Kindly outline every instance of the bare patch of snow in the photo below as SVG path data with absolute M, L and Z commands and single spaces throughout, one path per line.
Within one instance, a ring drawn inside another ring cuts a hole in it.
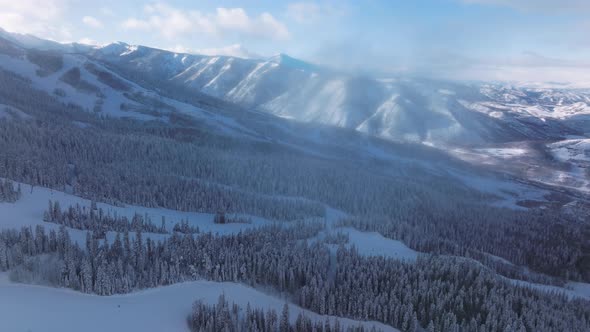
M 386 238 L 376 232 L 362 232 L 350 227 L 340 228 L 336 230 L 349 235 L 349 245 L 354 245 L 360 254 L 364 256 L 379 256 L 411 262 L 415 262 L 420 253 L 413 250 L 406 246 L 403 242 Z
M 526 149 L 518 148 L 486 148 L 482 149 L 477 149 L 477 151 L 480 151 L 486 154 L 501 158 L 510 158 L 522 156 L 527 154 L 527 150 Z
M 578 283 L 570 282 L 564 287 L 540 284 L 519 280 L 504 278 L 514 284 L 523 287 L 527 287 L 545 292 L 554 293 L 566 294 L 570 299 L 579 298 L 590 300 L 590 284 L 584 283 Z

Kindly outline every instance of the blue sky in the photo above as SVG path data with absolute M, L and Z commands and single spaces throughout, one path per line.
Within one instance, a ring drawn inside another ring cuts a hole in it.
M 78 41 L 101 44 L 120 40 L 126 42 L 185 52 L 218 53 L 246 56 L 267 56 L 281 52 L 310 61 L 348 70 L 386 73 L 399 72 L 458 79 L 590 82 L 590 0 L 448 0 L 282 1 L 192 0 L 143 1 L 19 0 L 0 0 L 0 26 L 9 31 L 29 33 L 59 41 Z

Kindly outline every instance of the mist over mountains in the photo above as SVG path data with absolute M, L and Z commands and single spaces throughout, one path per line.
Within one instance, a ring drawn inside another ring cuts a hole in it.
M 541 89 L 495 84 L 468 84 L 402 77 L 389 79 L 355 76 L 326 69 L 281 54 L 262 60 L 254 60 L 220 56 L 205 56 L 181 54 L 143 47 L 117 43 L 93 50 L 90 55 L 120 68 L 142 72 L 147 79 L 156 82 L 165 82 L 210 95 L 245 107 L 304 122 L 315 122 L 353 129 L 369 134 L 392 139 L 436 143 L 485 142 L 504 142 L 529 139 L 551 139 L 583 133 L 590 112 L 588 91 L 578 90 Z
M 581 89 L 540 88 L 498 83 L 465 83 L 407 77 L 386 78 L 355 75 L 326 68 L 295 59 L 285 54 L 278 54 L 269 58 L 253 59 L 225 56 L 209 56 L 178 53 L 120 42 L 98 47 L 73 44 L 63 45 L 29 36 L 3 33 L 14 41 L 28 47 L 82 54 L 124 72 L 142 74 L 141 80 L 155 85 L 165 84 L 208 95 L 240 106 L 303 122 L 314 122 L 354 129 L 364 133 L 390 139 L 440 144 L 485 143 L 503 143 L 522 140 L 553 140 L 573 135 L 583 135 L 590 120 L 590 102 L 589 91 Z

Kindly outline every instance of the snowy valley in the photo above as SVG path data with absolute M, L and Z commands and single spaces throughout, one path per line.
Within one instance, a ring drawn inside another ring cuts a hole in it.
M 470 331 L 588 331 L 590 323 L 590 91 L 475 82 L 467 83 L 407 77 L 383 78 L 360 76 L 314 65 L 283 54 L 261 59 L 185 54 L 119 42 L 103 46 L 61 43 L 0 31 L 0 331 Z

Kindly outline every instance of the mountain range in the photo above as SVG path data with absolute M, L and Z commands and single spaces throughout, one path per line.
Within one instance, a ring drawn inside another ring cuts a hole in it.
M 205 94 L 244 107 L 303 122 L 314 122 L 354 129 L 368 134 L 396 140 L 408 140 L 420 142 L 460 144 L 468 141 L 472 143 L 509 142 L 519 140 L 554 140 L 573 135 L 583 135 L 590 127 L 590 90 L 534 88 L 496 83 L 466 83 L 403 77 L 381 78 L 354 75 L 325 68 L 283 54 L 261 59 L 246 59 L 237 57 L 184 54 L 119 42 L 97 47 L 78 44 L 61 44 L 26 35 L 11 34 L 4 32 L 2 36 L 25 47 L 82 54 L 121 71 L 142 73 L 142 80 L 158 84 L 176 85 L 188 90 Z
M 540 88 L 503 83 L 475 82 L 456 82 L 410 77 L 391 77 L 385 78 L 362 76 L 326 68 L 281 54 L 266 58 L 249 59 L 236 57 L 186 54 L 119 42 L 101 46 L 56 43 L 31 36 L 1 32 L 0 52 L 9 57 L 2 65 L 32 79 L 35 86 L 44 88 L 64 101 L 113 114 L 124 112 L 135 117 L 162 116 L 162 109 L 178 109 L 197 114 L 177 102 L 187 100 L 204 108 L 211 107 L 224 114 L 232 110 L 228 120 L 202 112 L 204 121 L 243 132 L 251 132 L 252 124 L 238 125 L 234 120 L 269 115 L 273 125 L 297 122 L 337 127 L 398 143 L 411 142 L 437 147 L 454 157 L 479 165 L 490 166 L 524 178 L 586 191 L 590 190 L 587 161 L 563 156 L 564 145 L 575 156 L 588 157 L 588 151 L 575 148 L 585 146 L 590 129 L 590 91 L 578 89 Z

